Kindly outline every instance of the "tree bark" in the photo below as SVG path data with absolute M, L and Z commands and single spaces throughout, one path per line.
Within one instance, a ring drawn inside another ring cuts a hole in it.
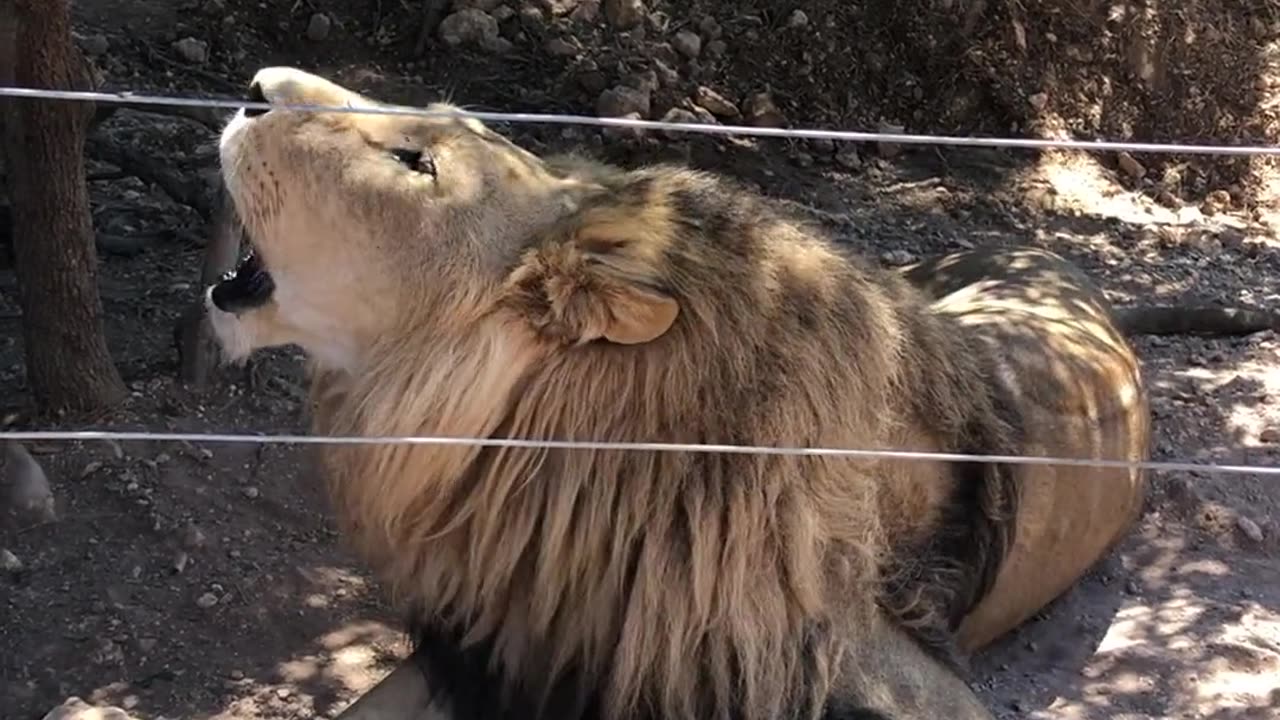
M 90 411 L 109 407 L 125 397 L 126 390 L 105 342 L 102 303 L 98 292 L 97 267 L 83 157 L 86 130 L 93 109 L 79 102 L 9 98 L 4 102 L 4 139 L 13 227 L 14 255 L 22 311 L 27 377 L 37 405 L 43 411 Z M 0 64 L 18 86 L 53 89 L 76 89 L 85 84 L 84 65 L 71 40 L 70 9 L 68 0 L 2 0 L 0 10 L 0 24 L 13 33 Z

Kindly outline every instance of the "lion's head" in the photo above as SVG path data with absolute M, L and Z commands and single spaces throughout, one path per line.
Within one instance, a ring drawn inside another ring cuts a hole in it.
M 277 110 L 238 113 L 221 136 L 224 180 L 252 244 L 253 256 L 207 295 L 213 326 L 231 357 L 287 342 L 302 346 L 315 364 L 316 429 L 324 433 L 939 449 L 987 445 L 984 432 L 999 423 L 964 335 L 931 319 L 907 284 L 848 255 L 822 234 L 724 179 L 682 168 L 615 169 L 571 158 L 539 158 L 472 119 Z M 910 544 L 954 496 L 950 473 L 937 464 L 890 465 L 829 457 L 388 444 L 328 447 L 324 458 L 337 510 L 351 538 L 417 620 L 483 651 L 512 690 L 543 701 L 566 679 L 614 718 L 641 710 L 668 717 L 709 716 L 755 720 L 821 711 L 842 649 L 879 602 L 876 579 L 890 539 Z M 251 94 L 274 103 L 376 107 L 379 103 L 296 69 L 272 68 L 256 75 Z

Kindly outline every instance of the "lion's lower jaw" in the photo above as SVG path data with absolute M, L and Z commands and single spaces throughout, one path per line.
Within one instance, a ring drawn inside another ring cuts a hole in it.
M 239 317 L 218 308 L 212 300 L 213 285 L 205 289 L 204 304 L 217 343 L 220 349 L 223 360 L 229 364 L 238 365 L 243 364 L 256 348 L 253 335 Z

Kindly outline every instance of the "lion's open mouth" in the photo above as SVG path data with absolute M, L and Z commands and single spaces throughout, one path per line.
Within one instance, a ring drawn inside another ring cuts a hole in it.
M 258 254 L 250 244 L 247 251 L 241 258 L 236 268 L 225 273 L 214 287 L 211 295 L 213 304 L 222 311 L 230 313 L 239 313 L 264 305 L 271 297 L 275 288 L 274 282 L 270 274 L 265 268 Z

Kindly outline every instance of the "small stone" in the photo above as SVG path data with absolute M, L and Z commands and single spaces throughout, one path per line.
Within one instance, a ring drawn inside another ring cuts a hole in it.
M 626 30 L 638 24 L 645 15 L 645 8 L 642 0 L 604 0 L 603 6 L 606 19 L 613 28 L 620 30 Z
M 158 642 L 157 638 L 144 637 L 137 640 L 138 647 L 143 653 L 147 653 L 153 650 L 157 646 Z
M 328 15 L 321 13 L 314 13 L 310 18 L 306 31 L 306 35 L 309 40 L 317 42 L 323 41 L 329 36 L 332 26 L 332 22 Z
M 187 37 L 174 42 L 172 45 L 173 50 L 177 53 L 180 58 L 187 62 L 195 64 L 202 64 L 206 62 L 208 58 L 208 43 L 192 37 Z
M 627 126 L 605 127 L 605 133 L 609 136 L 627 140 L 632 140 L 642 138 L 645 133 L 645 128 Z M 642 120 L 645 118 L 637 112 L 632 112 L 619 116 L 621 119 L 632 120 Z
M 173 572 L 180 574 L 184 572 L 189 562 L 190 558 L 189 553 L 180 550 L 175 556 L 172 565 Z
M 792 161 L 799 167 L 807 169 L 812 167 L 815 161 L 812 155 L 804 152 L 797 152 L 791 155 Z
M 577 7 L 579 0 L 541 0 L 541 3 L 547 12 L 553 16 L 559 16 L 566 15 L 571 12 Z
M 781 112 L 768 92 L 760 92 L 751 96 L 748 100 L 745 114 L 750 125 L 758 127 L 781 127 L 785 121 Z
M 1255 543 L 1261 543 L 1264 539 L 1264 533 L 1258 524 L 1246 516 L 1241 515 L 1236 518 L 1236 525 L 1248 539 Z
M 571 42 L 563 38 L 556 37 L 548 40 L 544 45 L 544 51 L 549 55 L 556 57 L 571 57 L 577 54 L 578 48 Z
M 205 592 L 196 599 L 196 605 L 202 609 L 210 609 L 218 604 L 218 598 L 213 592 Z
M 1048 102 L 1048 95 L 1045 93 L 1036 93 L 1028 97 L 1028 102 L 1035 111 L 1043 111 Z
M 624 85 L 620 85 L 602 92 L 597 101 L 595 107 L 598 115 L 604 117 L 620 117 L 635 113 L 641 118 L 647 117 L 650 111 L 650 93 Z
M 653 59 L 653 68 L 662 87 L 670 88 L 679 84 L 680 80 L 678 72 L 662 60 Z
M 569 16 L 572 21 L 583 23 L 593 23 L 597 21 L 599 17 L 601 7 L 600 0 L 584 0 L 571 12 Z
M 802 10 L 796 9 L 789 15 L 787 22 L 787 27 L 794 29 L 805 28 L 809 23 L 809 19 L 806 13 Z
M 1137 596 L 1141 594 L 1141 589 L 1137 582 L 1133 580 L 1128 580 L 1125 585 L 1125 592 L 1131 596 Z
M 835 156 L 835 160 L 838 165 L 848 170 L 856 170 L 861 168 L 862 162 L 860 157 L 856 150 L 851 146 L 845 146 L 838 151 Z
M 694 112 L 680 107 L 673 107 L 662 116 L 661 121 L 669 123 L 680 123 L 691 124 L 699 122 L 699 118 Z M 668 138 L 674 140 L 682 139 L 687 137 L 689 133 L 679 130 L 663 130 L 663 135 Z
M 680 30 L 676 34 L 671 43 L 674 49 L 682 55 L 690 59 L 694 59 L 698 57 L 702 49 L 702 39 L 698 34 L 689 30 Z
M 876 145 L 878 154 L 883 158 L 888 159 L 895 157 L 901 152 L 901 145 L 890 142 L 878 142 Z M 884 122 L 880 122 L 878 128 L 879 133 L 898 134 L 903 134 L 906 129 L 902 126 Z
M 95 34 L 81 38 L 78 44 L 82 51 L 88 56 L 93 57 L 105 55 L 110 50 L 110 44 L 107 38 L 101 34 Z
M 808 141 L 808 145 L 816 153 L 822 156 L 831 156 L 835 151 L 835 142 L 829 138 L 813 138 Z
M 580 86 L 586 91 L 590 93 L 599 93 L 603 91 L 607 84 L 607 80 L 603 73 L 597 70 L 588 70 L 578 74 L 576 78 Z
M 10 574 L 17 574 L 23 571 L 24 566 L 21 560 L 11 551 L 7 549 L 0 549 L 0 571 Z
M 456 47 L 466 44 L 483 45 L 487 43 L 492 44 L 499 39 L 499 29 L 497 21 L 485 12 L 476 8 L 465 8 L 446 17 L 440 24 L 438 34 L 441 40 L 450 47 Z
M 198 550 L 204 548 L 207 543 L 207 536 L 195 523 L 189 521 L 184 527 L 182 533 L 182 544 L 189 550 Z
M 260 490 L 255 486 L 247 486 L 242 491 L 244 496 L 249 499 L 257 499 L 260 495 Z
M 736 104 L 714 90 L 706 86 L 698 86 L 695 91 L 693 97 L 694 102 L 719 117 L 734 118 L 739 116 L 740 112 Z
M 708 43 L 705 50 L 706 54 L 712 57 L 722 57 L 727 51 L 728 47 L 726 42 L 720 39 L 716 39 Z
M 100 461 L 91 461 L 84 466 L 79 475 L 79 479 L 82 480 L 86 479 L 95 473 L 103 467 L 103 463 Z
M 1259 435 L 1259 440 L 1264 443 L 1271 444 L 1275 444 L 1280 443 L 1280 428 L 1265 428 Z
M 1207 194 L 1202 204 L 1200 209 L 1203 214 L 1207 216 L 1212 216 L 1230 209 L 1232 205 L 1232 199 L 1229 193 L 1224 190 L 1216 190 Z
M 1146 168 L 1128 152 L 1123 151 L 1118 154 L 1118 165 L 1123 172 L 1135 179 L 1142 178 L 1147 172 Z
M 899 249 L 887 251 L 881 254 L 881 260 L 885 263 L 892 266 L 905 266 L 915 261 L 915 256 L 911 253 L 907 251 Z
M 627 86 L 650 94 L 659 89 L 659 81 L 656 71 L 652 70 L 635 73 L 630 75 L 623 80 L 623 84 Z
M 702 35 L 709 39 L 719 38 L 723 34 L 723 29 L 714 17 L 709 15 L 702 18 L 698 25 L 699 31 Z
M 77 696 L 72 696 L 62 703 L 45 714 L 42 720 L 134 720 L 134 718 L 121 708 L 113 706 L 96 706 L 90 705 Z
M 289 688 L 282 687 L 276 689 L 275 693 L 278 698 L 283 700 L 287 699 L 291 696 L 292 692 Z

